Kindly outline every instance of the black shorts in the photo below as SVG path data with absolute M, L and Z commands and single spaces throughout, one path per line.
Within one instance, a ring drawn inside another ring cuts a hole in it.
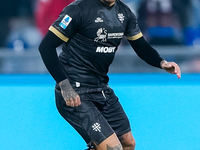
M 120 136 L 130 131 L 131 131 L 130 124 L 128 119 L 119 101 L 118 102 L 118 98 L 114 93 L 114 92 L 111 88 L 107 88 L 107 89 L 102 91 L 84 94 L 79 94 L 81 101 L 81 105 L 77 107 L 71 107 L 67 106 L 63 98 L 59 89 L 55 89 L 56 105 L 59 112 L 66 121 L 77 131 L 88 144 L 92 142 L 94 142 L 98 145 L 99 144 L 115 132 L 117 136 Z

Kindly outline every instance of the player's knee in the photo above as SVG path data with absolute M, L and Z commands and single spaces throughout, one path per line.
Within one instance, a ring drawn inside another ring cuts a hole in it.
M 124 135 L 119 138 L 121 143 L 123 147 L 123 148 L 127 148 L 132 150 L 136 149 L 135 148 L 136 143 L 134 138 L 131 133 L 132 132 L 128 133 Z
M 136 145 L 135 139 L 134 138 L 130 139 L 130 140 L 123 143 L 123 147 L 126 148 L 130 148 L 128 149 L 134 150 Z
M 133 138 L 131 142 L 131 146 L 133 149 L 134 150 L 136 145 L 136 142 L 134 138 Z

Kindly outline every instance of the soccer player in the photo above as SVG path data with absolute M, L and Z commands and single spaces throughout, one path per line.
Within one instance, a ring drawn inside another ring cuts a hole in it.
M 109 77 L 108 79 L 107 73 L 121 40 L 125 36 L 139 57 L 149 64 L 156 67 L 164 69 L 170 73 L 176 74 L 180 79 L 181 75 L 179 66 L 173 62 L 168 62 L 161 58 L 155 49 L 154 49 L 145 41 L 137 23 L 135 16 L 127 6 L 119 0 L 77 0 L 64 9 L 57 20 L 51 25 L 48 32 L 40 44 L 39 49 L 43 60 L 48 70 L 56 82 L 55 93 L 57 109 L 64 119 L 80 134 L 87 144 L 89 149 L 104 150 L 134 150 L 135 146 L 135 140 L 131 132 L 129 121 L 117 97 L 108 85 Z M 62 51 L 58 58 L 56 48 L 62 44 Z

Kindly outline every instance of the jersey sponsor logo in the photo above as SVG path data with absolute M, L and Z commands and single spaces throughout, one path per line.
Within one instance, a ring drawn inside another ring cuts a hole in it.
M 96 42 L 100 41 L 101 42 L 107 42 L 107 39 L 118 39 L 123 38 L 124 34 L 123 32 L 115 33 L 107 33 L 107 30 L 105 28 L 102 28 L 98 29 L 97 33 L 97 37 L 93 40 Z
M 70 16 L 66 15 L 65 16 L 59 25 L 64 29 L 66 29 L 70 22 L 71 22 L 72 18 Z
M 121 13 L 118 14 L 118 19 L 119 19 L 122 24 L 124 20 L 124 18 L 125 16 Z
M 117 47 L 97 47 L 96 52 L 99 53 L 114 53 L 116 48 Z
M 101 132 L 101 127 L 99 123 L 94 123 L 92 126 L 93 130 L 97 132 L 97 131 L 100 132 Z
M 97 17 L 95 21 L 95 23 L 98 23 L 103 22 L 103 19 L 99 17 Z
M 99 29 L 98 29 L 97 33 L 97 37 L 93 40 L 96 42 L 100 41 L 103 42 L 107 42 L 107 30 L 105 28 L 101 28 Z
M 118 39 L 123 38 L 124 34 L 123 32 L 119 33 L 108 33 L 108 39 Z

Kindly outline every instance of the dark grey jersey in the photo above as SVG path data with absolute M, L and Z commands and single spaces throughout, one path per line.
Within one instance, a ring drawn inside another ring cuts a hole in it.
M 109 67 L 113 60 L 116 52 L 121 40 L 125 36 L 130 40 L 135 40 L 143 36 L 138 26 L 135 15 L 131 11 L 128 7 L 119 0 L 116 0 L 116 3 L 111 7 L 107 6 L 99 0 L 78 0 L 65 7 L 57 20 L 55 21 L 49 29 L 51 31 L 65 42 L 63 47 L 63 51 L 60 55 L 59 58 L 62 64 L 66 74 L 70 81 L 84 83 L 89 84 L 93 84 L 108 83 L 108 77 L 107 75 Z

